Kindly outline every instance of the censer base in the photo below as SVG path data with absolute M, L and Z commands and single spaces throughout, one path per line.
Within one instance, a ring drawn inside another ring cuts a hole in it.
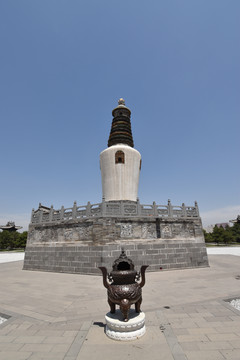
M 145 314 L 142 312 L 137 314 L 134 309 L 130 309 L 129 314 L 129 319 L 127 322 L 123 321 L 123 316 L 120 310 L 117 310 L 113 315 L 109 312 L 105 315 L 106 325 L 105 334 L 110 338 L 114 340 L 121 341 L 129 341 L 136 340 L 143 336 L 146 332 L 145 321 Z

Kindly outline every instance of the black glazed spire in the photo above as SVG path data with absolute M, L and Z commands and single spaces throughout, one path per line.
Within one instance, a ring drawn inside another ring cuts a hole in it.
M 113 117 L 111 129 L 108 142 L 108 147 L 119 144 L 125 144 L 134 147 L 133 139 L 132 134 L 131 127 L 131 123 L 130 119 L 131 115 L 131 111 L 125 106 L 125 102 L 122 98 L 118 100 L 118 105 L 112 112 Z

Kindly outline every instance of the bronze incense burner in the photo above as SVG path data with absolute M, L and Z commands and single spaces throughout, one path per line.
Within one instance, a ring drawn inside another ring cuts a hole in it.
M 108 292 L 108 302 L 110 306 L 110 312 L 115 314 L 116 305 L 119 305 L 121 311 L 123 316 L 124 321 L 128 321 L 129 310 L 132 304 L 135 304 L 135 310 L 138 314 L 141 311 L 140 308 L 142 301 L 142 288 L 145 283 L 145 272 L 148 266 L 149 265 L 143 265 L 139 273 L 134 269 L 134 265 L 131 259 L 127 257 L 123 249 L 121 255 L 115 260 L 113 264 L 111 273 L 107 275 L 107 269 L 104 267 L 98 267 L 102 271 L 103 277 L 103 285 L 107 288 Z

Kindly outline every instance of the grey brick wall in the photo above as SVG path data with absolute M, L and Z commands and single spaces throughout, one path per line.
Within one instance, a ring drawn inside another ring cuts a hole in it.
M 157 240 L 153 242 L 126 244 L 122 245 L 118 244 L 100 245 L 96 246 L 92 245 L 76 245 L 36 246 L 27 246 L 23 270 L 34 270 L 73 273 L 86 274 L 92 274 L 101 275 L 98 266 L 106 266 L 110 272 L 114 260 L 120 255 L 121 249 L 124 246 L 126 253 L 134 262 L 136 269 L 140 269 L 140 266 L 144 264 L 149 265 L 148 271 L 159 271 L 161 267 L 163 270 L 198 267 L 203 267 L 208 266 L 208 261 L 205 244 L 202 242 L 190 242 L 186 240 Z

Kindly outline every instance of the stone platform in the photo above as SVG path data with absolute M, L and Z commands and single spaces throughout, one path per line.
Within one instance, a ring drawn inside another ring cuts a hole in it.
M 93 205 L 89 204 L 85 207 L 74 204 L 73 208 L 57 210 L 40 206 L 38 210 L 33 211 L 29 230 L 24 263 L 24 270 L 34 270 L 89 274 L 101 274 L 97 267 L 102 266 L 110 269 L 114 260 L 118 257 L 123 248 L 137 267 L 147 264 L 149 265 L 148 271 L 158 271 L 164 269 L 176 269 L 208 266 L 208 262 L 201 222 L 199 215 L 197 204 L 193 206 L 172 206 L 169 200 L 168 205 L 142 205 L 138 202 L 126 201 L 111 201 Z

